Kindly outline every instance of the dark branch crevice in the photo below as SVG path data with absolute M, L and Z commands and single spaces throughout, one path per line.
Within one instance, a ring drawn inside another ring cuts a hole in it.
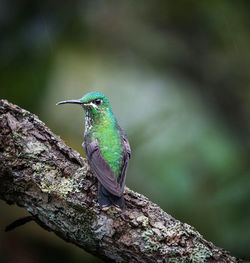
M 126 188 L 125 190 L 126 212 L 119 213 L 111 208 L 106 212 L 100 211 L 97 199 L 97 181 L 91 172 L 87 162 L 80 154 L 65 145 L 63 141 L 50 131 L 36 116 L 5 100 L 0 100 L 0 107 L 0 198 L 11 204 L 15 203 L 26 209 L 40 226 L 49 231 L 53 232 L 66 241 L 70 242 L 109 262 L 244 262 L 232 256 L 226 251 L 205 240 L 194 228 L 173 218 L 143 196 Z

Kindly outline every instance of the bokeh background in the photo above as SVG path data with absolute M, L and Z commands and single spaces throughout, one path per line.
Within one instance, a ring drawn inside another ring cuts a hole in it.
M 38 115 L 54 132 L 62 137 L 66 143 L 84 155 L 82 147 L 84 124 L 82 109 L 75 105 L 55 106 L 56 102 L 66 99 L 76 99 L 91 91 L 103 92 L 110 99 L 113 110 L 120 124 L 127 132 L 132 150 L 132 156 L 128 173 L 127 186 L 147 196 L 176 218 L 192 225 L 207 239 L 228 250 L 234 255 L 250 260 L 250 121 L 250 35 L 250 2 L 226 0 L 212 1 L 102 1 L 20 1 L 0 0 L 0 96 Z M 3 233 L 4 226 L 19 217 L 27 214 L 23 209 L 0 202 L 0 250 L 1 262 L 103 262 L 72 245 L 66 243 L 32 223 L 26 225 L 10 233 Z

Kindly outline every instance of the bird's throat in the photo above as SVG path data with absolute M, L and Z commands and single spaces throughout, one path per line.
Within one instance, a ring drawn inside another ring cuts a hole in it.
M 110 127 L 115 127 L 116 120 L 115 119 L 111 111 L 109 112 L 101 112 L 97 114 L 94 113 L 90 110 L 85 110 L 85 135 L 93 132 L 98 131 L 109 128 Z
M 93 116 L 93 115 L 90 111 L 86 110 L 85 113 L 85 134 L 88 134 L 91 130 L 95 124 L 96 120 L 95 122 L 95 116 Z

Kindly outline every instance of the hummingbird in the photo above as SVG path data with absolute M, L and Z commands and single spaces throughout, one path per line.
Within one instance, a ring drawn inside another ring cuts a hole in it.
M 114 206 L 117 210 L 121 211 L 125 209 L 125 204 L 123 194 L 125 185 L 128 163 L 131 156 L 131 151 L 127 136 L 123 130 L 119 126 L 111 108 L 108 98 L 99 92 L 92 92 L 84 95 L 81 99 L 73 100 L 69 100 L 58 102 L 56 105 L 70 103 L 82 105 L 85 116 L 85 123 L 84 140 L 83 145 L 86 153 L 87 159 L 94 174 L 98 180 L 98 201 L 101 209 L 105 211 Z

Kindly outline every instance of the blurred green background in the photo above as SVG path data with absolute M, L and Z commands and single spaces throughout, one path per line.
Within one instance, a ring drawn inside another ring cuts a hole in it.
M 120 124 L 127 132 L 132 150 L 132 156 L 128 173 L 127 186 L 147 196 L 176 218 L 194 226 L 205 238 L 230 251 L 233 255 L 250 260 L 250 120 L 250 35 L 250 2 L 225 0 L 213 1 L 80 1 L 17 1 L 0 0 L 0 96 L 38 115 L 54 132 L 62 137 L 66 143 L 84 155 L 81 145 L 83 138 L 84 120 L 81 108 L 74 105 L 59 107 L 54 104 L 60 100 L 81 98 L 86 92 L 95 91 L 103 92 L 110 100 L 113 110 Z M 32 222 L 10 233 L 3 233 L 4 226 L 19 217 L 27 214 L 24 210 L 15 206 L 9 206 L 0 200 L 0 250 L 1 262 L 103 262 L 72 245 L 64 242 L 51 233 L 45 231 Z

